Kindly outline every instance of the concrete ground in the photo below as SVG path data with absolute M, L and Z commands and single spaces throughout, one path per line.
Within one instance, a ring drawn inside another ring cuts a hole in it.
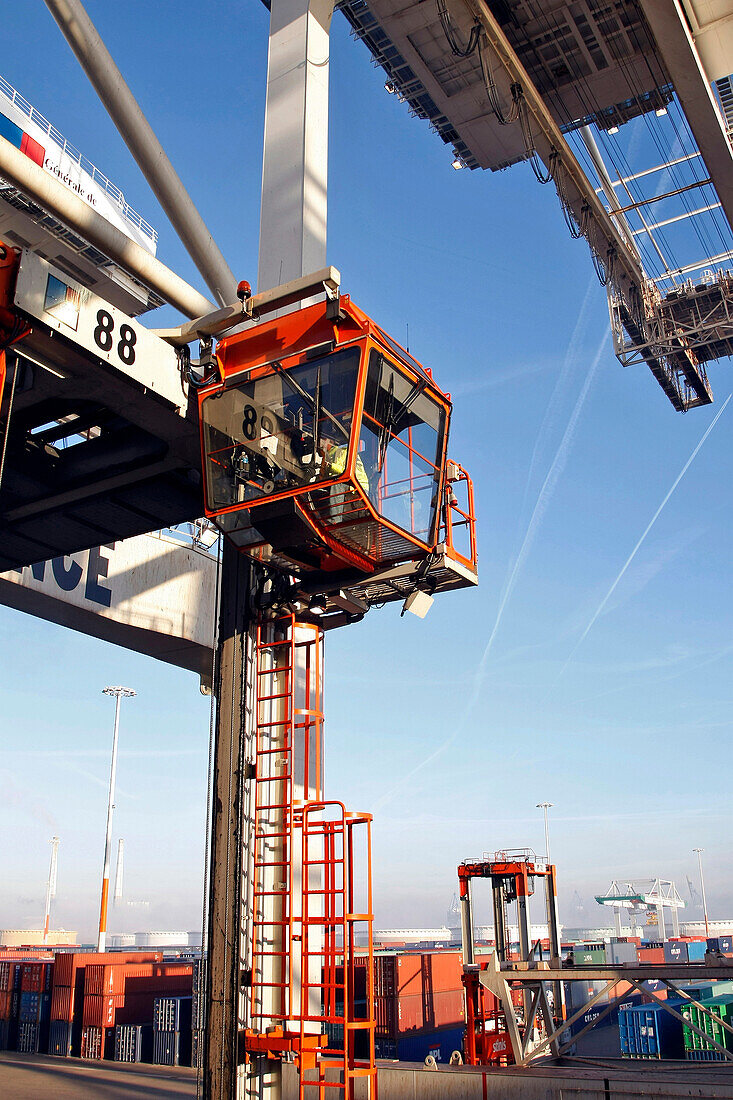
M 5 1051 L 0 1053 L 0 1099 L 5 1100 L 176 1100 L 180 1098 L 196 1098 L 196 1071 L 185 1068 L 89 1061 L 85 1060 L 21 1054 Z

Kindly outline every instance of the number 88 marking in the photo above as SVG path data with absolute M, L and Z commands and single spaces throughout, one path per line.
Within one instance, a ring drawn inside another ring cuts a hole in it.
M 114 319 L 108 311 L 101 309 L 96 314 L 97 325 L 94 330 L 93 337 L 95 344 L 104 352 L 109 352 L 113 347 Z M 124 364 L 130 366 L 134 364 L 136 355 L 135 348 L 137 338 L 135 330 L 129 325 L 123 323 L 120 327 L 119 338 L 116 349 L 117 355 Z

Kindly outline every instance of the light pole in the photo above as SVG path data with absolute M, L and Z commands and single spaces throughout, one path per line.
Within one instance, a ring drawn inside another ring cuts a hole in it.
M 137 693 L 131 689 L 123 687 L 105 687 L 103 694 L 115 697 L 115 715 L 107 817 L 106 835 L 101 900 L 98 941 L 97 951 L 104 952 L 106 945 L 107 911 L 108 903 L 110 868 L 110 857 L 117 757 L 120 702 L 122 697 L 134 697 Z
M 553 807 L 553 804 L 547 801 L 543 801 L 543 802 L 536 804 L 536 808 L 542 809 L 544 813 L 544 823 L 546 847 L 546 854 L 547 864 L 551 863 L 549 835 L 548 810 Z
M 705 848 L 698 847 L 692 850 L 697 853 L 698 859 L 701 887 L 703 906 L 704 917 L 706 932 L 706 938 L 710 937 L 708 916 L 704 878 L 702 862 L 702 853 Z

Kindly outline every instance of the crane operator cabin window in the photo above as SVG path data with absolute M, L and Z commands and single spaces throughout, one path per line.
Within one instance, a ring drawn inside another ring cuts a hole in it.
M 279 367 L 258 378 L 233 385 L 203 400 L 204 447 L 206 451 L 208 508 L 213 511 L 249 502 L 335 477 L 335 469 L 343 473 L 351 434 L 360 356 L 358 346 L 284 370 Z
M 445 411 L 424 392 L 424 379 L 410 379 L 378 351 L 372 350 L 369 361 L 360 438 L 359 456 L 369 479 L 369 496 L 378 513 L 388 521 L 422 541 L 431 545 L 434 538 L 439 497 L 441 460 L 445 439 Z

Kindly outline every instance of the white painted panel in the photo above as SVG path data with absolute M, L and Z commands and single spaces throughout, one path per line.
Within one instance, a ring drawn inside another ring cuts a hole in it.
M 209 554 L 186 545 L 169 536 L 150 534 L 0 574 L 0 602 L 47 620 L 199 673 L 208 684 L 211 672 L 216 580 L 216 560 Z
M 181 383 L 177 354 L 174 348 L 156 336 L 138 322 L 32 252 L 24 249 L 21 256 L 14 298 L 17 307 L 50 327 L 184 411 L 185 401 Z

